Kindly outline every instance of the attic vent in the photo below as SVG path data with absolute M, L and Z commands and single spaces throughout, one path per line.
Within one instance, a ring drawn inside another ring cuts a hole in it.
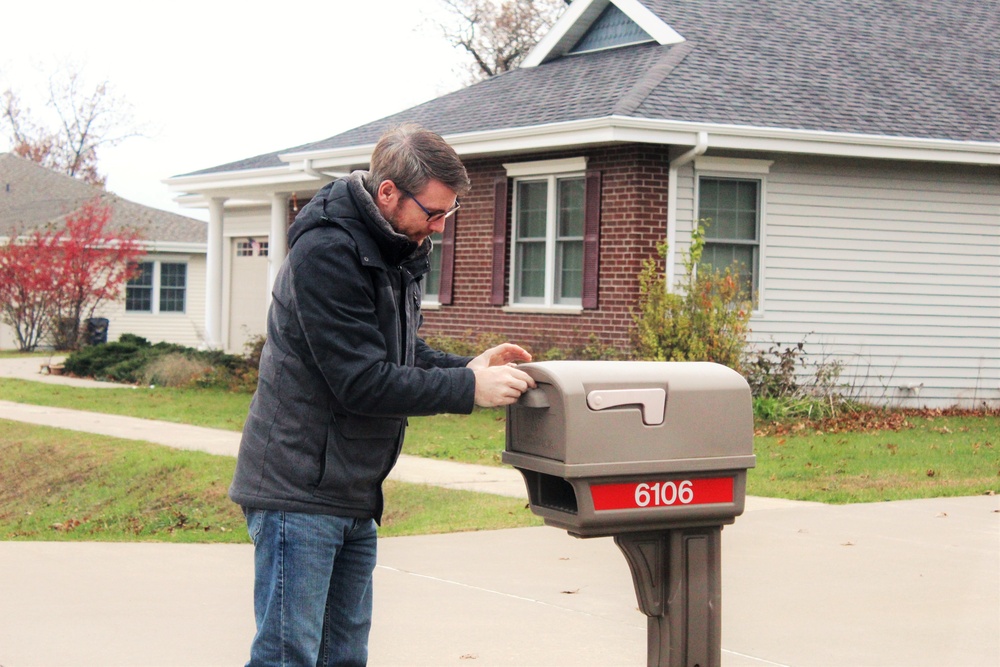
M 578 42 L 570 49 L 569 53 L 580 53 L 649 41 L 654 39 L 614 4 L 609 4 Z

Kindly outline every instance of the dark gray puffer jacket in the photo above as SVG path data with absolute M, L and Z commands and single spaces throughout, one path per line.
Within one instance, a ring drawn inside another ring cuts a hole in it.
M 365 172 L 356 172 L 323 188 L 298 215 L 289 230 L 289 252 L 275 279 L 267 324 L 267 340 L 260 360 L 260 377 L 244 429 L 229 498 L 244 507 L 381 519 L 383 504 L 381 485 L 399 456 L 407 416 L 472 412 L 476 380 L 466 366 L 470 358 L 445 354 L 429 348 L 417 335 L 420 319 L 420 279 L 429 269 L 430 240 L 419 246 L 391 229 L 364 188 Z

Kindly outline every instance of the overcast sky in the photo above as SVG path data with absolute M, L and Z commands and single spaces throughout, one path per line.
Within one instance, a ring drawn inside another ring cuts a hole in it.
M 70 63 L 78 67 L 91 89 L 105 79 L 132 105 L 132 114 L 145 133 L 99 153 L 99 170 L 108 176 L 107 188 L 131 201 L 207 220 L 207 213 L 176 206 L 161 179 L 325 138 L 447 93 L 463 86 L 462 54 L 444 42 L 434 20 L 444 15 L 439 0 L 175 0 L 171 2 L 14 0 L 5 3 L 0 41 L 0 92 L 12 88 L 35 116 L 44 113 L 50 73 Z M 5 136 L 0 139 L 0 151 L 10 150 Z

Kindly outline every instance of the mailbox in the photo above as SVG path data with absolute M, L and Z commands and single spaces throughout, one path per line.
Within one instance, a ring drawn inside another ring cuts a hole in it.
M 573 535 L 587 537 L 674 527 L 731 523 L 743 511 L 747 469 L 754 466 L 752 408 L 749 386 L 738 372 L 710 362 L 670 362 L 556 361 L 520 365 L 538 384 L 507 410 L 506 449 L 501 458 L 521 471 L 525 479 L 532 510 L 550 525 L 566 529 Z
M 553 361 L 520 365 L 538 384 L 507 409 L 506 447 L 501 460 L 518 468 L 525 480 L 531 509 L 549 525 L 562 528 L 577 537 L 613 536 L 629 563 L 640 608 L 648 617 L 648 666 L 719 666 L 721 662 L 721 529 L 744 511 L 747 470 L 754 466 L 752 405 L 749 385 L 736 371 L 710 362 Z

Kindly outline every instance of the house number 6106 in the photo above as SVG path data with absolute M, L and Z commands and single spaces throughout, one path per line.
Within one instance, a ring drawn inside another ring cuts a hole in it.
M 638 507 L 657 506 L 667 506 L 677 504 L 690 504 L 694 498 L 693 486 L 691 480 L 685 480 L 678 483 L 672 481 L 666 482 L 659 482 L 651 484 L 645 483 L 638 484 L 635 491 L 635 502 Z

